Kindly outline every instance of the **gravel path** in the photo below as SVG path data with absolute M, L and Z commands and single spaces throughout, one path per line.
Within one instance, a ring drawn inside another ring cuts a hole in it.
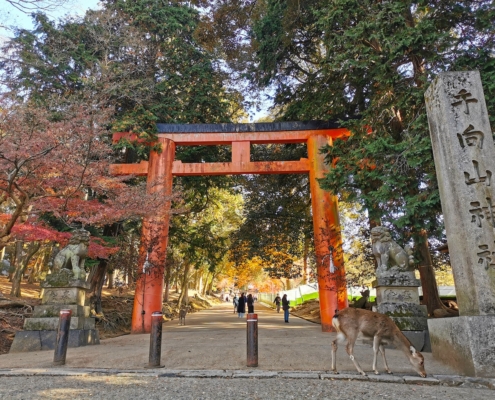
M 211 378 L 172 378 L 132 376 L 108 376 L 24 377 L 11 376 L 0 378 L 0 398 L 5 399 L 97 399 L 216 399 L 268 399 L 272 400 L 305 399 L 399 399 L 403 400 L 414 399 L 488 399 L 493 392 L 488 390 L 465 387 L 428 386 L 351 381 L 338 381 L 307 379 L 233 379 Z

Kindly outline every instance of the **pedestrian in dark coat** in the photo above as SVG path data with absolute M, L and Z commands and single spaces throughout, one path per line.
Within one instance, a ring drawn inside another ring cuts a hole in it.
M 289 312 L 290 304 L 286 294 L 284 294 L 282 298 L 282 307 L 284 311 L 284 318 L 286 323 L 290 322 L 289 321 Z
M 254 313 L 254 299 L 251 293 L 247 297 L 248 314 L 249 313 Z
M 242 293 L 240 297 L 239 297 L 237 310 L 238 314 L 238 318 L 243 318 L 245 313 L 246 305 L 246 298 L 244 293 Z
M 279 295 L 277 293 L 277 295 L 274 300 L 273 302 L 276 306 L 277 313 L 281 312 L 280 311 L 281 305 L 281 299 Z

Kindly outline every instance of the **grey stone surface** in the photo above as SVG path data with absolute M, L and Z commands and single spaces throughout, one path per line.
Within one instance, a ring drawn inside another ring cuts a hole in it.
M 493 211 L 495 195 L 495 149 L 479 72 L 475 71 L 440 73 L 425 94 L 432 146 L 446 230 L 460 316 L 449 321 L 437 320 L 429 321 L 430 335 L 434 356 L 447 362 L 458 370 L 477 376 L 495 376 L 495 322 L 495 215 Z
M 56 317 L 58 318 L 60 314 L 60 310 L 65 309 L 70 309 L 72 312 L 72 317 L 90 317 L 90 307 L 88 306 L 74 305 L 47 304 L 35 306 L 33 312 L 32 317 L 37 318 L 52 317 Z
M 409 302 L 415 304 L 419 304 L 419 295 L 417 286 L 410 287 L 398 286 L 399 287 L 391 286 L 378 286 L 376 289 L 376 293 L 377 303 L 398 303 Z
M 24 323 L 24 330 L 58 330 L 59 321 L 59 317 L 48 317 L 44 318 L 27 318 Z M 71 317 L 70 324 L 70 329 L 95 329 L 95 318 L 75 317 Z
M 404 380 L 402 376 L 393 376 L 395 375 L 387 374 L 383 373 L 378 375 L 374 374 L 369 374 L 368 377 L 370 381 L 386 382 L 391 383 L 404 383 Z
M 41 292 L 42 300 L 42 304 L 63 305 L 76 305 L 85 306 L 85 296 L 87 289 L 80 287 L 58 287 L 56 288 L 43 288 Z
M 405 383 L 412 384 L 433 385 L 437 385 L 441 382 L 438 379 L 434 378 L 428 378 L 430 377 L 423 378 L 412 376 L 404 376 L 403 378 Z
M 18 331 L 15 335 L 14 340 L 12 344 L 10 349 L 10 353 L 38 351 L 42 349 L 40 331 Z
M 254 370 L 242 370 L 240 371 L 234 371 L 233 376 L 235 378 L 271 378 L 277 377 L 277 372 L 272 371 Z
M 306 371 L 296 372 L 292 372 L 282 371 L 277 374 L 277 376 L 282 378 L 299 379 L 320 379 L 320 375 L 318 373 L 304 372 Z
M 87 283 L 81 280 L 71 280 L 71 287 L 56 287 L 61 283 L 54 278 L 44 282 L 42 292 L 42 305 L 35 306 L 32 317 L 24 320 L 24 336 L 18 338 L 14 351 L 18 352 L 27 351 L 31 348 L 37 350 L 55 349 L 60 311 L 64 309 L 72 310 L 68 343 L 68 347 L 77 347 L 95 344 L 99 344 L 99 337 L 95 325 L 95 319 L 90 316 L 90 307 L 86 305 L 86 293 L 89 287 Z M 54 277 L 71 277 L 73 272 L 63 269 Z M 30 345 L 28 340 L 34 340 L 38 339 Z M 32 332 L 29 336 L 26 332 Z M 62 279 L 63 283 L 67 283 Z
M 425 95 L 432 146 L 449 248 L 449 253 L 455 281 L 457 299 L 461 316 L 476 315 L 495 315 L 495 249 L 494 216 L 492 209 L 495 197 L 495 149 L 479 72 L 475 71 L 440 73 L 428 89 Z
M 423 352 L 431 352 L 431 344 L 429 336 L 429 332 L 426 330 L 421 331 L 403 331 L 402 333 L 408 338 L 411 343 L 418 351 Z
M 442 361 L 452 366 L 458 371 L 467 375 L 479 377 L 495 377 L 495 316 L 461 316 L 461 317 L 438 319 L 430 319 L 428 322 L 433 356 L 437 359 Z
M 401 274 L 396 276 L 390 277 L 378 277 L 372 282 L 372 286 L 377 288 L 381 286 L 388 287 L 420 287 L 420 281 L 413 276 L 415 275 L 410 274 Z
M 393 303 L 385 302 L 383 303 L 378 303 L 377 312 L 384 314 L 392 318 L 401 331 L 413 331 L 426 330 L 428 329 L 427 322 L 427 314 L 426 307 L 410 302 L 397 302 Z
M 12 345 L 10 349 L 10 353 L 30 352 L 34 351 L 49 350 L 55 349 L 56 343 L 57 331 L 53 330 L 33 330 L 31 331 L 23 331 L 17 332 Z M 98 332 L 96 329 L 83 330 L 85 329 L 75 329 L 69 331 L 68 346 L 70 348 L 78 347 L 82 346 L 100 344 Z
M 355 374 L 343 373 L 333 374 L 335 373 L 330 373 L 326 374 L 324 373 L 319 375 L 321 379 L 338 380 L 358 380 L 367 381 L 369 380 L 368 376 L 361 375 Z
M 215 370 L 197 370 L 195 371 L 182 371 L 177 374 L 176 375 L 180 377 L 187 377 L 208 378 L 229 378 L 233 376 L 233 371 Z

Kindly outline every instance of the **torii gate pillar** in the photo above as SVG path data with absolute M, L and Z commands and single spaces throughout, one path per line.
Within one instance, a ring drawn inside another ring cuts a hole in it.
M 157 209 L 152 217 L 145 218 L 143 222 L 142 235 L 138 266 L 139 270 L 136 285 L 132 318 L 131 333 L 145 333 L 151 331 L 151 313 L 157 311 L 161 312 L 162 308 L 164 278 L 164 274 L 168 237 L 171 203 L 167 200 L 161 209 Z M 161 146 L 161 152 L 151 151 L 148 167 L 147 188 L 148 193 L 157 193 L 169 197 L 172 193 L 172 184 L 173 178 L 172 173 L 173 163 L 175 156 L 175 144 L 172 140 L 165 138 L 158 138 L 158 142 Z
M 320 149 L 327 144 L 332 144 L 332 139 L 325 135 L 313 135 L 308 138 L 307 146 L 309 161 L 309 172 L 313 217 L 314 236 L 318 281 L 321 322 L 323 332 L 333 332 L 332 319 L 336 309 L 340 310 L 348 306 L 344 266 L 337 197 L 328 192 L 321 189 L 318 180 L 324 177 L 328 170 L 324 160 L 324 155 L 320 154 Z

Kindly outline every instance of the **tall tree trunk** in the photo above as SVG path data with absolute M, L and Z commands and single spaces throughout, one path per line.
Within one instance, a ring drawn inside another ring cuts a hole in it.
M 107 272 L 108 280 L 108 284 L 107 288 L 109 289 L 113 289 L 114 287 L 114 278 L 115 270 L 114 270 Z
M 166 266 L 165 277 L 165 286 L 163 300 L 164 302 L 168 302 L 169 300 L 170 285 L 171 277 L 171 270 L 170 266 Z
M 206 289 L 207 290 L 209 280 L 210 272 L 208 271 L 206 275 L 206 277 L 203 282 L 201 294 L 203 297 L 206 293 Z
M 23 252 L 23 242 L 18 242 L 19 246 L 16 245 L 16 250 L 20 252 L 18 254 L 16 257 L 16 263 L 15 270 L 12 281 L 12 287 L 10 295 L 17 297 L 21 297 L 21 290 L 20 285 L 25 271 L 30 261 L 34 254 L 38 251 L 41 246 L 39 242 L 31 242 L 25 250 L 25 255 Z
M 459 314 L 457 310 L 452 310 L 445 306 L 440 299 L 431 256 L 425 231 L 421 231 L 421 236 L 417 242 L 417 251 L 420 257 L 420 264 L 418 266 L 423 293 L 423 300 L 422 304 L 427 306 L 429 316 L 442 317 L 458 316 Z
M 102 314 L 101 295 L 104 281 L 107 270 L 108 261 L 104 259 L 100 259 L 99 264 L 95 267 L 91 277 L 90 284 L 91 285 L 90 290 L 91 295 L 90 300 L 94 305 L 94 307 L 96 314 Z
M 15 267 L 18 263 L 20 258 L 21 258 L 23 242 L 22 241 L 19 241 L 15 242 L 15 250 L 12 255 L 11 262 L 11 266 Z M 15 270 L 15 268 L 13 271 L 9 273 L 8 280 L 10 282 L 12 282 L 14 276 Z
M 40 272 L 42 266 L 45 262 L 47 254 L 46 247 L 37 258 L 34 267 L 33 267 L 28 279 L 28 283 L 33 284 L 35 281 L 35 277 L 39 274 L 39 270 Z
M 212 295 L 213 287 L 214 280 L 216 279 L 220 272 L 215 273 L 217 274 L 212 274 L 212 276 L 211 280 L 208 285 L 208 289 L 207 292 L 208 295 Z
M 303 266 L 303 284 L 308 284 L 310 279 L 310 273 L 308 261 L 309 255 L 310 238 L 306 237 L 305 236 L 304 243 Z
M 184 267 L 184 271 L 183 278 L 181 284 L 181 292 L 179 296 L 178 303 L 179 308 L 183 303 L 187 304 L 188 302 L 188 293 L 189 273 L 191 265 L 187 262 L 186 262 Z

